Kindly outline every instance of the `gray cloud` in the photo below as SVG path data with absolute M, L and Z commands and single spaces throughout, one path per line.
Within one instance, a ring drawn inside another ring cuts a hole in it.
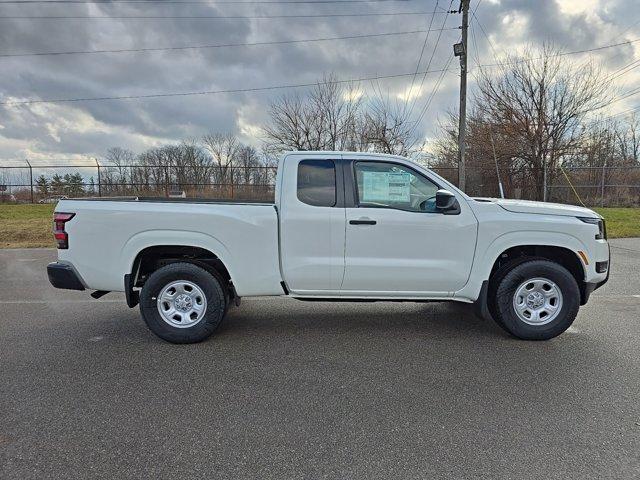
M 271 85 L 314 82 L 330 72 L 343 79 L 414 71 L 424 35 L 405 36 L 285 45 L 136 53 L 0 58 L 0 97 L 4 102 L 13 100 L 112 96 L 259 87 Z M 0 106 L 0 163 L 28 156 L 39 158 L 60 158 L 101 155 L 114 144 L 139 151 L 155 143 L 176 141 L 214 131 L 240 131 L 243 124 L 259 125 L 266 120 L 267 105 L 283 91 L 46 105 Z M 95 49 L 156 47 L 295 39 L 423 29 L 429 24 L 426 16 L 394 16 L 297 19 L 156 19 L 0 20 L 0 53 L 15 53 Z M 594 10 L 563 12 L 558 1 L 484 0 L 476 15 L 500 52 L 515 44 L 551 42 L 566 50 L 590 48 L 607 43 L 631 23 L 627 19 L 633 0 L 596 2 Z M 262 5 L 236 6 L 156 4 L 1 5 L 0 15 L 276 15 L 410 11 L 431 11 L 436 0 L 362 4 Z M 457 75 L 448 73 L 419 129 L 426 137 L 435 134 L 438 116 L 457 105 Z M 596 56 L 611 70 L 634 59 L 634 46 L 602 51 Z M 459 31 L 444 31 L 430 69 L 443 68 L 459 35 Z M 494 52 L 479 28 L 473 27 L 480 60 L 492 64 Z M 394 95 L 408 89 L 410 78 L 379 82 Z M 430 75 L 416 104 L 416 113 L 421 109 L 438 75 Z M 423 63 L 424 68 L 434 46 L 437 33 L 432 33 Z M 447 26 L 457 26 L 461 19 L 456 14 L 447 19 Z M 638 27 L 625 33 L 626 39 L 638 34 Z M 438 14 L 433 27 L 439 26 L 443 17 Z

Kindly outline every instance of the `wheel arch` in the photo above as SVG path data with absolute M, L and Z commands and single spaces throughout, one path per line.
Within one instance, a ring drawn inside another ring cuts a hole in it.
M 196 264 L 213 274 L 217 275 L 226 282 L 231 282 L 231 276 L 224 262 L 216 255 L 212 252 L 204 248 L 187 245 L 156 245 L 147 247 L 139 252 L 136 256 L 132 265 L 131 273 L 134 275 L 133 279 L 135 287 L 142 286 L 146 277 L 151 273 L 161 267 L 169 264 L 183 262 Z
M 588 293 L 586 290 L 586 269 L 578 253 L 564 246 L 548 245 L 518 245 L 509 248 L 499 254 L 493 263 L 491 271 L 488 278 L 488 286 L 489 290 L 493 286 L 494 282 L 499 281 L 500 272 L 511 267 L 529 259 L 537 258 L 551 261 L 560 265 L 567 269 L 575 279 L 580 291 L 580 305 L 584 305 L 588 298 Z
M 141 243 L 135 248 L 129 248 L 126 254 L 128 268 L 124 276 L 124 287 L 128 305 L 133 308 L 138 302 L 138 292 L 134 289 L 142 287 L 149 275 L 159 268 L 171 263 L 184 262 L 191 263 L 199 266 L 218 278 L 227 290 L 228 295 L 232 298 L 238 299 L 233 282 L 233 273 L 226 258 L 215 252 L 201 242 L 192 242 L 187 237 L 186 241 L 151 243 Z
M 163 249 L 178 248 L 199 250 L 220 260 L 231 278 L 235 278 L 231 254 L 225 245 L 216 238 L 199 232 L 171 230 L 152 230 L 138 233 L 130 238 L 121 249 L 121 264 L 126 266 L 126 273 L 135 275 L 135 264 L 143 252 L 147 252 L 151 249 Z
M 585 281 L 586 271 L 578 253 L 566 247 L 553 245 L 517 245 L 506 249 L 500 253 L 494 261 L 489 276 L 489 281 L 493 277 L 500 268 L 504 265 L 530 258 L 542 258 L 559 264 L 566 268 L 574 277 L 579 285 Z
M 567 233 L 551 231 L 513 231 L 505 233 L 496 237 L 484 247 L 477 250 L 476 255 L 480 261 L 474 267 L 474 277 L 478 279 L 479 283 L 490 278 L 495 271 L 496 263 L 502 261 L 504 253 L 508 255 L 519 251 L 529 255 L 535 249 L 541 257 L 553 259 L 557 258 L 557 252 L 566 252 L 562 255 L 571 254 L 569 258 L 578 260 L 582 274 L 579 280 L 583 282 L 587 271 L 578 256 L 578 251 L 588 251 L 580 239 Z
M 531 258 L 532 253 L 537 253 L 541 257 L 565 265 L 565 260 L 570 266 L 570 271 L 578 283 L 581 294 L 581 305 L 589 295 L 585 292 L 586 286 L 586 269 L 579 257 L 577 252 L 587 250 L 583 243 L 576 237 L 563 232 L 535 231 L 511 231 L 498 236 L 482 248 L 477 249 L 471 276 L 466 288 L 456 293 L 457 296 L 468 297 L 474 301 L 478 315 L 484 318 L 492 318 L 488 303 L 489 285 L 501 263 L 509 257 L 513 259 L 515 255 L 521 255 L 525 258 Z

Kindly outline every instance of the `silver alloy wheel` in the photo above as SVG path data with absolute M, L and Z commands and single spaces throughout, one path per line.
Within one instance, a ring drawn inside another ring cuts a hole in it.
M 181 328 L 186 328 L 191 327 L 198 323 L 203 317 L 206 311 L 207 306 L 206 297 L 202 289 L 192 282 L 184 280 L 179 280 L 171 283 L 164 287 L 157 298 L 157 307 L 161 317 L 165 322 L 174 327 Z
M 538 326 L 546 324 L 554 320 L 561 311 L 563 302 L 562 294 L 560 288 L 553 282 L 545 278 L 537 277 L 525 281 L 516 289 L 513 299 L 513 304 L 515 312 L 520 320 L 530 325 Z

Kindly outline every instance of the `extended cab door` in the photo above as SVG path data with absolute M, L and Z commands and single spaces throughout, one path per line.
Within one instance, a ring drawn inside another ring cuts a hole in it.
M 282 172 L 280 199 L 280 224 L 281 266 L 283 278 L 289 290 L 295 294 L 335 294 L 339 292 L 344 272 L 345 212 L 344 205 L 343 171 L 340 159 L 322 157 L 315 154 L 295 154 L 285 158 L 281 166 Z
M 477 220 L 462 197 L 458 199 L 460 206 L 458 214 L 442 214 L 435 209 L 435 195 L 440 186 L 408 163 L 393 160 L 378 161 L 354 160 L 345 170 L 345 182 L 353 187 L 353 201 L 347 201 L 346 222 L 345 274 L 341 295 L 386 295 L 402 297 L 449 296 L 466 284 L 473 262 L 477 231 Z

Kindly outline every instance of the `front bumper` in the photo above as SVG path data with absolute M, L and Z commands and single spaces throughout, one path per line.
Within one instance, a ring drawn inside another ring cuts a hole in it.
M 610 244 L 608 246 L 609 253 L 607 263 L 607 271 L 605 279 L 599 282 L 586 282 L 583 284 L 582 291 L 581 305 L 585 305 L 589 299 L 591 293 L 602 286 L 608 281 L 611 269 L 611 265 Z
M 47 272 L 49 280 L 52 286 L 60 289 L 81 290 L 85 290 L 84 284 L 77 273 L 71 265 L 54 262 L 49 264 L 47 267 Z

